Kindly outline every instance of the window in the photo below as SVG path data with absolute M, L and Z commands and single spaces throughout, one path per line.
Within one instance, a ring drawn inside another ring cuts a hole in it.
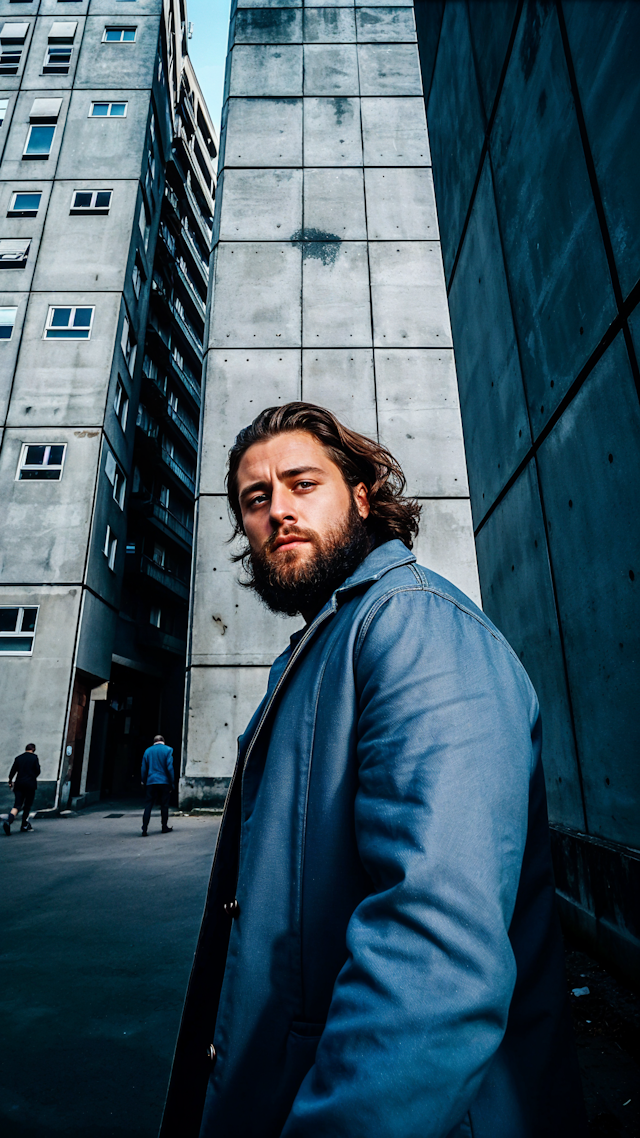
M 17 311 L 17 307 L 0 307 L 0 340 L 7 341 L 11 339 Z
M 0 611 L 0 653 L 11 655 L 32 655 L 38 612 L 38 607 L 15 607 L 1 606 Z
M 23 159 L 48 159 L 50 154 L 56 129 L 55 125 L 46 125 L 30 124 L 25 149 L 23 155 Z
M 143 240 L 145 251 L 146 251 L 148 247 L 150 228 L 144 201 L 142 201 L 140 208 L 138 222 L 141 235 Z
M 103 36 L 103 42 L 112 43 L 130 43 L 135 42 L 137 29 L 134 25 L 133 27 L 106 27 Z
M 115 565 L 117 550 L 117 539 L 114 535 L 109 525 L 107 525 L 106 531 L 105 542 L 103 548 L 103 552 L 107 560 L 108 566 L 110 570 L 115 571 Z
M 89 117 L 126 117 L 127 107 L 127 102 L 92 102 L 90 108 Z
M 108 449 L 106 458 L 105 469 L 106 476 L 113 488 L 113 497 L 120 509 L 124 509 L 124 504 L 126 489 L 126 478 L 123 472 L 110 449 Z
M 155 542 L 153 552 L 153 561 L 161 567 L 165 566 L 166 553 L 165 548 L 158 543 Z
M 139 298 L 143 277 L 141 265 L 139 259 L 136 257 L 132 273 L 132 286 L 137 299 Z
M 22 48 L 29 30 L 29 23 L 4 23 L 0 32 L 0 74 L 10 75 L 17 74 L 22 54 Z
M 175 345 L 172 350 L 172 357 L 175 363 L 181 371 L 183 369 L 184 363 L 183 357 Z
M 161 625 L 161 618 L 162 614 L 160 608 L 156 606 L 151 606 L 150 611 L 150 624 L 159 629 Z
M 22 52 L 21 48 L 5 47 L 3 44 L 0 48 L 0 74 L 9 75 L 17 74 L 18 69 Z
M 2 125 L 6 116 L 9 101 L 8 98 L 0 99 L 0 126 Z
M 62 478 L 63 468 L 66 451 L 66 444 L 23 444 L 15 480 L 41 480 L 58 481 Z
M 90 339 L 94 311 L 94 307 L 50 307 L 48 313 L 44 336 L 47 339 L 65 339 L 86 340 Z
M 161 486 L 160 491 L 159 497 L 161 505 L 168 509 L 170 500 L 170 492 L 169 488 L 165 486 Z
M 125 314 L 123 321 L 123 325 L 121 339 L 121 346 L 129 372 L 132 373 L 135 365 L 136 349 L 136 344 L 132 334 L 130 322 Z
M 0 269 L 7 268 L 23 268 L 26 266 L 31 242 L 31 239 L 0 239 Z
M 31 217 L 36 216 L 39 208 L 42 196 L 42 192 L 38 191 L 30 192 L 14 192 L 8 213 L 9 216 Z
M 48 44 L 43 66 L 43 74 L 68 74 L 70 66 L 72 52 L 73 48 L 71 44 L 58 45 L 54 44 Z
M 118 376 L 114 404 L 114 411 L 124 432 L 126 429 L 129 405 L 129 400 L 122 382 Z
M 75 190 L 73 196 L 70 213 L 86 214 L 88 213 L 95 214 L 108 214 L 110 207 L 112 195 L 112 190 Z

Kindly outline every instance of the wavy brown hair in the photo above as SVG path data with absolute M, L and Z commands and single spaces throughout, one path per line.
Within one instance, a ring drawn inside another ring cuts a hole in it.
M 316 438 L 339 468 L 347 484 L 353 488 L 362 482 L 367 488 L 370 513 L 365 523 L 376 544 L 399 538 L 410 550 L 419 528 L 420 506 L 416 500 L 404 495 L 406 481 L 399 463 L 384 446 L 346 427 L 327 408 L 304 402 L 291 402 L 286 405 L 266 408 L 252 422 L 238 433 L 228 457 L 227 492 L 229 505 L 234 522 L 234 537 L 244 534 L 237 484 L 238 468 L 243 455 L 254 444 L 287 432 L 304 431 Z

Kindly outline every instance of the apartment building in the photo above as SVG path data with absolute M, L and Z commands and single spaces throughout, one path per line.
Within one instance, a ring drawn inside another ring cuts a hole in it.
M 1 0 L 0 7 L 0 473 L 0 651 L 1 747 L 8 761 L 30 740 L 36 743 L 42 767 L 38 806 L 63 808 L 139 787 L 140 753 L 157 729 L 168 735 L 179 751 L 205 310 L 218 141 L 188 56 L 188 16 L 180 0 Z

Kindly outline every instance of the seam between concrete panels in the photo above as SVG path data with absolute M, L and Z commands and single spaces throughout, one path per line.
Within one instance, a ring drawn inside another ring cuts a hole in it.
M 379 417 L 375 339 L 373 300 L 371 277 L 370 250 L 370 244 L 365 171 L 365 154 L 361 96 L 360 61 L 356 42 L 356 65 L 358 80 L 358 111 L 360 126 L 360 136 L 362 160 L 360 165 L 362 180 L 365 221 L 368 285 L 370 316 L 371 346 L 371 358 L 373 382 L 373 390 L 376 425 L 376 439 L 380 443 Z M 357 39 L 357 23 L 356 25 L 356 41 Z

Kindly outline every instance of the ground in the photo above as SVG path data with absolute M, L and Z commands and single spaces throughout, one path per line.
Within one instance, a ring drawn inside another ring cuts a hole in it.
M 98 807 L 64 818 L 35 820 L 33 834 L 0 835 L 0 856 L 4 868 L 0 907 L 2 981 L 0 985 L 0 1028 L 3 1052 L 0 1092 L 0 1132 L 7 1138 L 156 1138 L 182 1004 L 202 912 L 219 820 L 211 816 L 173 817 L 174 833 L 162 836 L 156 810 L 147 839 L 140 838 L 140 810 L 102 802 Z M 584 954 L 568 950 L 569 989 L 589 987 L 589 995 L 570 996 L 590 1123 L 590 1138 L 640 1138 L 640 1000 Z

